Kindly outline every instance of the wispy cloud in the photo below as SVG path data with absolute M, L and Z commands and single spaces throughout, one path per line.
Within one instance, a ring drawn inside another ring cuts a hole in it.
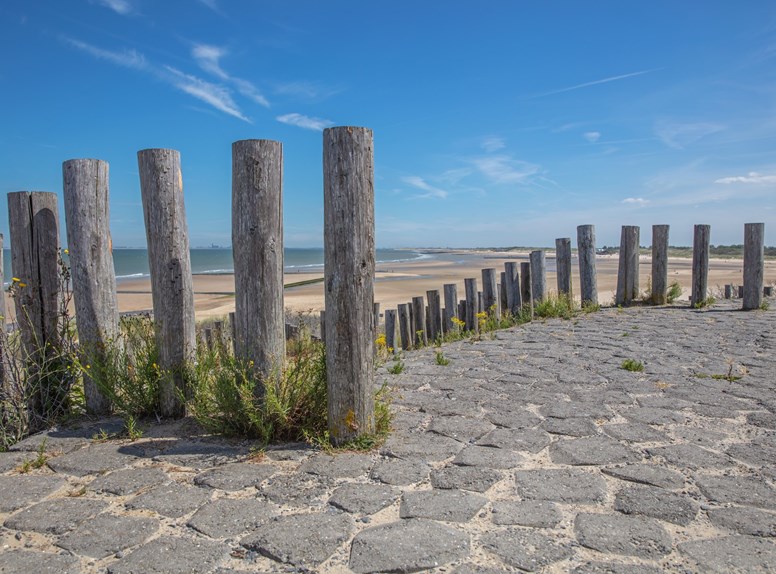
M 103 49 L 81 41 L 66 37 L 63 37 L 64 41 L 84 52 L 89 54 L 98 59 L 104 60 L 120 66 L 141 70 L 148 67 L 147 61 L 143 55 L 135 50 L 112 51 Z
M 503 138 L 497 137 L 486 137 L 480 144 L 483 149 L 488 152 L 492 152 L 497 151 L 504 148 L 506 144 Z
M 329 120 L 320 118 L 312 117 L 297 113 L 290 113 L 276 117 L 276 120 L 282 123 L 316 131 L 321 131 L 326 128 L 331 126 L 335 123 Z
M 691 123 L 660 120 L 655 127 L 655 134 L 665 145 L 674 149 L 682 149 L 710 135 L 724 130 L 725 126 L 719 124 L 707 122 L 697 122 Z
M 756 184 L 776 184 L 776 175 L 765 175 L 754 172 L 750 172 L 745 176 L 735 176 L 720 178 L 715 180 L 714 183 L 719 184 L 731 184 L 735 183 Z
M 591 132 L 586 132 L 582 135 L 587 141 L 591 143 L 595 143 L 600 139 L 601 135 L 601 133 L 597 131 L 589 131 Z
M 273 92 L 279 95 L 308 100 L 320 100 L 336 94 L 342 91 L 341 88 L 333 87 L 314 82 L 302 81 L 296 81 L 294 82 L 278 83 L 274 85 Z
M 215 12 L 220 13 L 220 8 L 218 4 L 217 0 L 199 0 L 200 3 L 211 10 Z
M 112 10 L 121 15 L 126 15 L 130 14 L 133 10 L 133 6 L 129 0 L 98 0 L 99 4 L 108 8 Z
M 401 178 L 403 182 L 411 186 L 426 192 L 426 193 L 413 196 L 414 199 L 435 198 L 444 199 L 448 197 L 448 192 L 442 189 L 430 185 L 422 178 L 418 176 L 409 176 Z
M 634 205 L 639 207 L 644 206 L 651 202 L 648 200 L 640 197 L 634 198 L 635 197 L 630 197 L 623 200 L 622 199 L 622 203 L 627 204 Z
M 545 92 L 533 96 L 534 98 L 563 93 L 580 89 L 594 86 L 635 77 L 654 72 L 660 69 L 648 69 L 635 72 L 605 78 L 558 89 Z
M 240 94 L 265 107 L 271 106 L 268 101 L 254 84 L 244 79 L 232 76 L 223 69 L 220 63 L 221 59 L 228 54 L 228 50 L 221 47 L 205 44 L 195 44 L 192 49 L 192 56 L 200 67 L 205 71 L 224 81 L 232 83 Z
M 477 157 L 470 160 L 473 165 L 486 177 L 495 183 L 499 184 L 512 183 L 526 183 L 530 180 L 531 176 L 538 174 L 540 170 L 539 166 L 519 160 L 514 159 L 508 155 L 498 155 L 496 156 Z

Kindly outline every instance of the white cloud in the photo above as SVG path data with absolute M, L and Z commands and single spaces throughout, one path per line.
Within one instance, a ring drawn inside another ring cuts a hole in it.
M 194 76 L 189 75 L 169 66 L 164 67 L 170 73 L 169 80 L 172 85 L 182 91 L 204 102 L 225 113 L 233 116 L 249 123 L 251 123 L 249 119 L 243 115 L 239 108 L 234 101 L 229 90 L 225 87 L 220 85 L 211 83 Z
M 591 132 L 586 132 L 582 135 L 587 141 L 591 143 L 595 143 L 599 140 L 601 136 L 600 132 L 596 131 L 589 131 Z
M 195 44 L 192 49 L 192 55 L 200 68 L 222 80 L 230 82 L 235 86 L 240 94 L 265 107 L 269 107 L 270 105 L 267 99 L 263 96 L 258 88 L 250 82 L 241 78 L 231 76 L 221 67 L 220 62 L 221 58 L 228 54 L 228 51 L 224 48 L 206 44 Z
M 765 175 L 754 172 L 750 172 L 745 176 L 734 176 L 721 178 L 714 181 L 714 183 L 721 184 L 743 183 L 752 184 L 776 184 L 776 175 Z
M 532 97 L 539 97 L 557 94 L 580 89 L 583 88 L 608 83 L 634 77 L 650 73 L 659 70 L 657 69 L 649 69 L 616 76 L 613 76 L 601 79 L 574 85 L 569 87 L 563 88 L 542 93 Z
M 505 147 L 505 142 L 503 138 L 497 137 L 487 137 L 480 144 L 482 148 L 487 152 L 492 152 L 496 151 Z
M 99 4 L 100 4 L 112 10 L 121 15 L 127 15 L 133 11 L 132 5 L 129 0 L 98 0 Z
M 326 128 L 335 124 L 330 120 L 313 117 L 311 117 L 297 113 L 290 113 L 276 117 L 276 120 L 282 123 L 316 131 L 321 131 Z
M 622 203 L 627 204 L 639 206 L 644 206 L 649 203 L 649 200 L 642 198 L 636 198 L 630 197 L 623 200 Z
M 676 149 L 683 149 L 709 135 L 722 131 L 726 128 L 719 124 L 706 122 L 684 123 L 665 121 L 659 121 L 655 128 L 655 133 L 662 142 L 669 147 Z
M 505 155 L 500 155 L 496 156 L 481 157 L 470 160 L 478 170 L 489 179 L 498 184 L 505 183 L 526 183 L 529 178 L 539 172 L 539 166 L 519 160 L 515 160 L 511 156 Z
M 69 38 L 64 38 L 65 41 L 78 49 L 87 53 L 98 59 L 105 60 L 120 66 L 130 68 L 141 70 L 147 68 L 147 63 L 144 56 L 135 50 L 112 51 L 103 49 L 81 41 Z
M 401 178 L 403 182 L 416 188 L 425 191 L 426 193 L 418 195 L 412 197 L 418 199 L 427 198 L 439 198 L 444 199 L 448 197 L 448 192 L 430 185 L 422 178 L 418 176 L 408 176 Z

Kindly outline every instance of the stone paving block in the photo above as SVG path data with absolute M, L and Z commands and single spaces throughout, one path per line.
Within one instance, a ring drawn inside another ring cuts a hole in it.
M 108 566 L 108 574 L 206 574 L 210 572 L 229 557 L 230 549 L 228 545 L 204 538 L 184 538 L 164 535 L 140 547 L 116 562 Z
M 235 447 L 224 444 L 203 443 L 184 440 L 178 440 L 173 442 L 175 443 L 152 457 L 155 462 L 164 462 L 171 465 L 199 469 L 208 468 L 237 461 L 248 453 L 248 449 Z
M 598 436 L 575 439 L 560 440 L 552 444 L 550 448 L 550 458 L 554 463 L 573 465 L 593 465 L 614 464 L 639 461 L 642 457 L 637 453 L 611 438 L 604 436 Z
M 490 469 L 471 466 L 449 466 L 431 472 L 431 483 L 434 488 L 445 489 L 458 489 L 479 492 L 484 492 L 488 490 L 502 478 L 502 474 L 497 471 Z
M 776 537 L 776 513 L 749 507 L 731 506 L 730 507 L 711 509 L 706 512 L 712 524 L 720 528 L 732 531 L 739 534 L 766 537 Z
M 430 467 L 426 464 L 422 462 L 417 462 L 394 458 L 382 458 L 375 463 L 370 473 L 370 478 L 388 484 L 400 486 L 415 484 L 428 478 L 430 471 Z
M 776 509 L 776 489 L 770 486 L 761 479 L 744 476 L 710 476 L 695 476 L 696 483 L 703 495 L 711 501 L 723 503 L 730 503 L 757 507 L 765 509 Z
M 463 417 L 435 416 L 432 420 L 428 430 L 435 433 L 466 443 L 473 442 L 494 429 L 494 425 L 486 420 Z
M 35 573 L 56 574 L 80 574 L 82 571 L 79 559 L 73 556 L 28 550 L 13 550 L 11 551 L 0 552 L 0 573 L 17 574 Z
M 755 412 L 747 414 L 747 422 L 752 425 L 765 429 L 776 430 L 776 414 L 764 411 L 762 412 Z
M 137 457 L 126 451 L 122 445 L 111 443 L 104 443 L 100 444 L 92 444 L 85 448 L 60 456 L 52 458 L 47 461 L 48 466 L 56 472 L 79 476 L 96 475 L 128 466 L 137 461 Z
M 25 509 L 21 510 L 7 518 L 3 525 L 7 528 L 25 531 L 33 531 L 45 534 L 61 535 L 75 528 L 84 521 L 93 517 L 105 509 L 109 505 L 103 501 L 80 498 L 58 498 L 38 503 Z
M 341 453 L 336 455 L 319 454 L 312 457 L 303 462 L 299 468 L 299 471 L 317 475 L 332 479 L 349 478 L 356 478 L 367 476 L 374 461 L 372 454 Z
M 730 536 L 728 537 L 685 542 L 678 545 L 679 552 L 689 557 L 698 563 L 702 572 L 737 573 L 772 572 L 776 561 L 776 544 L 763 538 L 744 536 Z
M 287 504 L 293 506 L 322 506 L 329 495 L 330 480 L 322 477 L 305 473 L 294 473 L 286 475 L 277 474 L 268 479 L 259 489 L 259 494 L 280 505 Z
M 572 574 L 662 574 L 664 570 L 658 567 L 643 564 L 591 562 L 588 562 L 579 566 L 572 571 Z
M 424 518 L 452 522 L 466 522 L 475 516 L 480 509 L 487 503 L 487 498 L 477 494 L 456 490 L 434 490 L 405 492 L 402 497 L 400 507 L 400 518 Z
M 125 503 L 127 508 L 137 510 L 150 510 L 167 517 L 178 518 L 193 512 L 209 501 L 212 492 L 205 489 L 183 485 L 176 482 L 165 484 L 157 486 L 146 492 L 138 495 Z
M 653 425 L 685 424 L 688 416 L 676 411 L 662 408 L 648 407 L 639 407 L 641 408 L 624 409 L 620 411 L 620 414 L 627 419 L 645 424 Z
M 199 474 L 193 478 L 194 484 L 231 492 L 240 490 L 245 488 L 258 486 L 262 482 L 277 472 L 277 468 L 270 464 L 235 463 L 216 467 Z
M 768 439 L 772 443 L 760 442 L 756 440 L 750 443 L 739 443 L 731 445 L 727 450 L 727 454 L 739 460 L 756 466 L 773 467 L 776 465 L 776 439 L 772 435 Z
M 3 473 L 11 471 L 21 467 L 26 460 L 34 459 L 36 456 L 25 452 L 0 452 L 0 473 Z
M 516 471 L 515 478 L 517 492 L 523 499 L 536 500 L 548 500 L 566 504 L 579 503 L 593 503 L 603 501 L 606 495 L 606 482 L 599 474 L 582 470 L 572 469 L 539 469 L 535 470 Z
M 32 475 L 13 475 L 9 476 L 0 476 L 0 512 L 12 512 L 42 499 L 63 487 L 67 482 L 60 477 Z
M 328 513 L 302 514 L 280 516 L 261 526 L 240 541 L 241 545 L 279 562 L 292 564 L 299 567 L 314 567 L 329 558 L 345 541 L 349 539 L 354 528 L 353 521 L 347 514 L 327 512 Z
M 303 442 L 295 442 L 268 446 L 265 451 L 266 457 L 271 460 L 280 461 L 301 461 L 318 452 L 318 451 L 308 444 Z
M 572 546 L 567 543 L 561 543 L 545 535 L 535 531 L 518 529 L 507 529 L 509 530 L 489 533 L 481 537 L 480 542 L 484 548 L 498 556 L 505 562 L 510 565 L 529 572 L 534 572 L 552 564 L 570 557 L 574 552 Z
M 544 417 L 563 418 L 586 418 L 596 420 L 603 419 L 610 420 L 614 415 L 609 407 L 602 403 L 596 402 L 568 401 L 555 401 L 545 405 L 540 408 L 540 412 Z
M 575 533 L 579 543 L 586 547 L 603 552 L 622 555 L 629 555 L 647 559 L 657 559 L 670 553 L 672 549 L 672 541 L 670 536 L 657 520 L 650 518 L 638 516 L 627 516 L 616 514 L 599 514 L 581 513 L 576 516 L 574 524 Z
M 96 477 L 88 486 L 89 489 L 96 492 L 113 494 L 120 496 L 124 496 L 132 494 L 142 489 L 161 484 L 170 480 L 167 474 L 161 469 L 157 467 L 140 467 L 114 471 L 108 474 Z
M 271 519 L 278 514 L 278 507 L 265 501 L 252 498 L 231 499 L 225 498 L 220 498 L 207 503 L 196 511 L 194 515 L 186 522 L 188 526 L 212 538 L 230 538 L 244 533 L 255 528 Z
M 537 528 L 551 528 L 557 525 L 562 518 L 562 514 L 556 505 L 552 502 L 535 500 L 527 500 L 525 501 L 498 501 L 493 503 L 492 519 L 495 524 L 502 525 L 516 525 Z
M 371 515 L 390 505 L 399 498 L 400 490 L 384 485 L 356 483 L 347 483 L 335 490 L 329 500 L 329 504 L 350 513 L 357 514 Z
M 697 469 L 701 468 L 716 469 L 728 468 L 735 465 L 729 457 L 701 447 L 690 444 L 677 444 L 661 447 L 647 448 L 648 455 L 662 457 L 667 463 L 683 469 Z
M 444 460 L 455 455 L 463 448 L 464 444 L 456 440 L 433 433 L 422 432 L 409 434 L 395 434 L 389 437 L 381 449 L 381 454 L 398 458 L 413 459 L 418 461 L 435 462 Z
M 460 559 L 468 555 L 470 546 L 469 536 L 457 530 L 435 522 L 419 519 L 410 519 L 391 523 L 367 529 L 357 534 L 352 543 L 349 564 L 351 570 L 360 574 L 384 572 L 416 572 L 432 569 Z
M 452 571 L 452 574 L 507 574 L 514 571 L 513 569 L 507 570 L 503 568 L 489 567 L 473 564 L 461 564 Z
M 148 517 L 121 516 L 109 514 L 101 514 L 95 518 L 84 522 L 74 530 L 64 536 L 57 541 L 57 545 L 75 554 L 98 559 L 105 558 L 127 548 L 141 544 L 155 533 L 159 528 L 160 524 L 158 520 Z
M 687 409 L 698 415 L 711 418 L 733 419 L 737 418 L 739 412 L 723 406 L 717 406 L 698 404 L 694 404 Z
M 622 489 L 616 494 L 614 509 L 626 514 L 637 514 L 655 518 L 683 526 L 690 524 L 696 518 L 699 508 L 698 504 L 688 496 L 673 493 L 654 486 L 635 486 Z
M 542 419 L 526 409 L 514 409 L 506 408 L 506 404 L 497 406 L 492 406 L 487 409 L 484 416 L 492 423 L 500 427 L 517 429 L 524 428 L 533 428 L 539 425 L 542 421 Z
M 685 479 L 683 475 L 679 473 L 659 466 L 655 464 L 630 464 L 625 466 L 602 468 L 603 473 L 618 479 L 633 482 L 669 489 L 678 489 L 684 486 Z
M 540 426 L 541 429 L 553 434 L 577 437 L 587 437 L 599 434 L 599 429 L 592 420 L 584 418 L 558 418 L 548 417 Z
M 475 443 L 480 446 L 486 446 L 506 449 L 520 452 L 525 451 L 534 454 L 538 453 L 549 445 L 551 440 L 550 436 L 547 432 L 535 429 L 511 429 L 501 428 L 493 431 L 484 436 Z
M 482 409 L 478 404 L 468 401 L 464 401 L 442 397 L 431 397 L 421 402 L 420 411 L 434 415 L 449 416 L 478 417 L 483 413 Z
M 616 423 L 603 425 L 601 428 L 605 433 L 615 439 L 630 442 L 640 443 L 643 442 L 666 442 L 670 439 L 665 433 L 642 423 Z
M 465 448 L 456 455 L 452 462 L 457 465 L 499 469 L 509 469 L 517 467 L 523 462 L 524 457 L 517 452 L 494 447 L 486 447 L 475 445 L 470 445 Z
M 637 397 L 637 402 L 640 407 L 649 408 L 653 408 L 673 410 L 678 410 L 693 406 L 692 402 L 669 396 L 665 396 L 663 393 L 658 395 L 646 395 Z
M 678 439 L 694 445 L 712 448 L 716 448 L 720 442 L 726 439 L 726 434 L 709 430 L 706 428 L 700 428 L 681 426 L 676 426 L 671 429 L 671 433 Z

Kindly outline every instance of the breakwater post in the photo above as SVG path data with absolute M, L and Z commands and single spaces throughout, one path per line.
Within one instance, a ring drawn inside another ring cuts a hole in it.
M 596 262 L 595 233 L 595 229 L 594 225 L 586 224 L 577 227 L 578 258 L 580 279 L 581 303 L 582 307 L 593 306 L 598 306 Z
M 413 344 L 412 330 L 410 312 L 410 304 L 403 303 L 398 305 L 399 331 L 401 345 L 402 349 L 407 350 L 412 349 Z
M 692 262 L 692 285 L 690 303 L 691 306 L 699 307 L 703 305 L 706 300 L 708 285 L 709 251 L 710 239 L 710 225 L 694 225 L 693 255 Z
M 423 346 L 427 345 L 428 337 L 426 326 L 426 322 L 425 301 L 423 296 L 412 297 L 412 315 L 414 322 L 413 330 L 414 344 L 417 347 Z
M 495 319 L 499 318 L 498 294 L 497 287 L 496 272 L 495 268 L 487 268 L 481 270 L 483 285 L 482 293 L 483 311 L 490 316 L 492 315 Z
M 465 327 L 467 331 L 478 332 L 478 320 L 477 316 L 478 308 L 478 297 L 477 282 L 476 278 L 467 278 L 464 280 L 465 288 L 466 303 L 465 308 Z
M 442 335 L 442 316 L 441 299 L 439 290 L 429 290 L 426 292 L 428 304 L 428 320 L 427 325 L 428 335 L 428 339 L 433 342 Z
M 764 276 L 764 223 L 746 223 L 744 231 L 744 265 L 743 276 L 744 288 L 742 310 L 748 310 L 758 309 L 762 304 Z
M 533 302 L 539 302 L 543 301 L 546 295 L 546 264 L 545 253 L 542 249 L 530 252 L 530 269 L 532 296 Z
M 454 284 L 444 284 L 443 286 L 445 307 L 444 310 L 444 328 L 445 332 L 452 332 L 454 329 L 453 317 L 461 318 L 458 313 L 458 306 L 457 285 L 453 283 Z
M 622 226 L 618 267 L 618 275 L 615 305 L 628 305 L 638 298 L 639 294 L 639 236 L 640 230 L 638 226 Z
M 571 238 L 556 238 L 556 263 L 557 285 L 558 295 L 566 295 L 571 302 L 572 298 L 571 261 Z
M 520 262 L 520 284 L 522 304 L 522 310 L 526 311 L 529 319 L 533 317 L 534 303 L 532 291 L 531 268 L 531 262 Z
M 385 334 L 386 348 L 390 354 L 391 353 L 395 352 L 397 348 L 396 343 L 396 327 L 397 311 L 394 309 L 385 309 Z
M 651 279 L 651 302 L 655 305 L 665 305 L 667 301 L 668 277 L 668 257 L 669 235 L 669 225 L 652 225 L 652 256 Z
M 512 316 L 516 316 L 520 312 L 521 304 L 521 294 L 518 267 L 518 263 L 510 261 L 511 262 L 505 262 L 505 273 L 507 296 L 507 307 Z

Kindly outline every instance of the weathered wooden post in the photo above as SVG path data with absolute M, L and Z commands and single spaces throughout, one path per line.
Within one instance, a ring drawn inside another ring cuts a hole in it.
M 426 292 L 428 304 L 428 309 L 429 321 L 427 325 L 428 335 L 429 340 L 433 342 L 437 340 L 442 334 L 442 314 L 440 293 L 439 290 L 427 290 Z
M 2 233 L 0 233 L 0 288 L 3 290 L 0 293 L 0 325 L 3 329 L 3 333 L 5 333 L 7 315 L 6 304 L 6 298 L 4 286 L 4 237 Z
M 571 238 L 556 238 L 556 265 L 557 287 L 559 296 L 566 296 L 571 303 L 573 297 L 572 292 L 571 267 Z
M 481 270 L 483 285 L 482 294 L 483 292 L 483 309 L 488 315 L 498 319 L 500 316 L 498 304 L 498 296 L 496 274 L 495 268 L 487 268 Z
M 652 252 L 651 297 L 653 305 L 665 305 L 667 301 L 668 277 L 668 257 L 669 235 L 669 225 L 652 225 Z
M 507 307 L 512 315 L 514 318 L 519 314 L 522 302 L 518 269 L 518 262 L 505 262 L 506 289 L 507 291 Z
M 731 299 L 733 296 L 733 287 L 735 287 L 731 284 L 725 284 L 724 287 L 724 298 L 727 299 Z
M 257 379 L 254 385 L 254 395 L 261 400 L 265 391 L 263 380 L 283 370 L 286 343 L 283 283 L 284 263 L 282 198 L 283 156 L 282 143 L 275 141 L 254 139 L 237 141 L 232 144 L 232 246 L 234 262 L 236 334 L 235 356 L 246 364 L 253 364 L 253 371 Z
M 386 348 L 390 354 L 391 353 L 395 352 L 397 348 L 396 341 L 396 327 L 397 311 L 394 309 L 385 309 L 385 334 Z
M 339 444 L 374 431 L 374 357 L 373 348 L 375 247 L 373 134 L 371 130 L 361 127 L 335 127 L 324 130 L 323 138 L 324 192 L 325 291 L 327 331 L 326 352 L 327 357 L 328 417 L 329 432 L 333 442 Z
M 474 332 L 478 332 L 478 320 L 476 316 L 478 308 L 478 295 L 477 282 L 476 278 L 466 278 L 464 281 L 465 285 L 466 305 L 466 316 L 465 320 L 466 326 L 466 330 Z
M 639 234 L 640 230 L 638 226 L 622 226 L 618 267 L 618 275 L 617 288 L 615 302 L 616 305 L 628 305 L 633 301 L 638 299 L 639 279 Z
M 98 367 L 106 363 L 109 348 L 118 344 L 117 340 L 119 319 L 110 229 L 109 204 L 109 167 L 107 162 L 94 159 L 75 159 L 63 162 L 63 187 L 69 256 L 80 351 L 88 364 L 94 363 Z M 110 401 L 101 391 L 91 376 L 84 376 L 84 390 L 87 411 L 101 415 L 109 413 L 111 408 Z M 90 371 L 96 376 L 101 376 L 99 368 Z
M 531 267 L 531 262 L 520 262 L 520 281 L 522 305 L 520 309 L 526 311 L 529 319 L 533 317 L 534 309 L 534 302 L 532 290 Z
M 539 302 L 543 301 L 546 295 L 546 267 L 545 252 L 542 250 L 531 251 L 529 260 L 530 264 L 530 269 L 532 296 L 533 302 Z
M 185 404 L 178 393 L 188 397 L 190 393 L 184 372 L 186 365 L 193 357 L 196 347 L 196 339 L 189 243 L 185 213 L 180 156 L 179 152 L 169 149 L 146 149 L 138 152 L 138 161 L 151 279 L 155 331 L 161 369 L 171 374 L 161 382 L 160 397 L 160 411 L 163 416 L 176 417 L 185 415 Z
M 744 233 L 744 269 L 743 273 L 744 291 L 742 310 L 748 310 L 759 309 L 762 304 L 764 276 L 764 223 L 746 223 Z
M 595 226 L 589 224 L 577 226 L 578 257 L 580 278 L 581 307 L 594 306 L 598 305 L 596 262 L 595 233 Z
M 458 316 L 457 313 L 458 303 L 457 288 L 457 284 L 444 284 L 443 286 L 445 307 L 444 318 L 444 326 L 445 332 L 452 332 L 454 328 L 453 318 Z
M 502 314 L 506 314 L 509 309 L 507 299 L 507 285 L 506 272 L 502 271 L 500 274 L 500 281 L 498 285 L 499 295 L 499 306 Z
M 705 303 L 708 286 L 709 251 L 710 239 L 710 225 L 694 225 L 694 231 L 692 273 L 692 286 L 690 304 L 695 307 L 700 307 Z
M 8 352 L 5 346 L 7 342 L 6 334 L 7 330 L 6 319 L 6 295 L 4 285 L 4 236 L 0 232 L 0 327 L 2 331 L 0 334 L 0 395 L 4 395 L 7 382 L 7 369 L 5 361 Z
M 410 313 L 410 305 L 405 303 L 398 305 L 399 330 L 401 345 L 402 349 L 407 350 L 411 349 L 413 341 Z
M 737 296 L 739 299 L 743 299 L 744 288 L 743 285 L 739 285 L 737 288 Z
M 423 296 L 412 297 L 412 316 L 414 320 L 413 335 L 414 346 L 417 348 L 427 345 L 428 341 L 428 335 L 426 325 L 425 301 Z

